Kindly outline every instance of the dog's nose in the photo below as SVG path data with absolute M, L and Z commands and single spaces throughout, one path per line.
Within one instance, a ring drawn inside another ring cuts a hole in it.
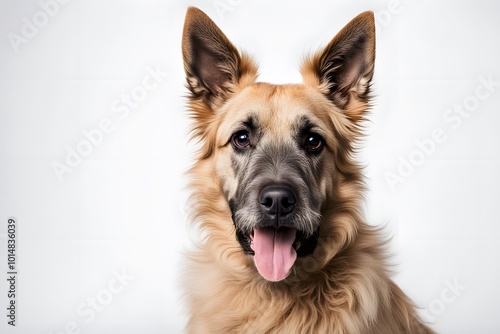
M 263 213 L 276 219 L 277 218 L 284 216 L 293 211 L 296 203 L 296 197 L 292 189 L 287 186 L 279 185 L 275 185 L 273 186 L 268 186 L 263 189 L 260 194 L 259 199 Z

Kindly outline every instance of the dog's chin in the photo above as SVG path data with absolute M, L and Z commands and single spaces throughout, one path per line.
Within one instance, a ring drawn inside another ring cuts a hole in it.
M 300 230 L 289 227 L 282 227 L 278 228 L 272 227 L 257 227 L 249 233 L 236 229 L 236 236 L 244 252 L 249 255 L 253 256 L 256 267 L 262 277 L 269 281 L 280 281 L 285 279 L 290 273 L 294 263 L 297 257 L 304 257 L 312 254 L 316 247 L 319 234 L 319 226 L 313 233 L 309 235 Z

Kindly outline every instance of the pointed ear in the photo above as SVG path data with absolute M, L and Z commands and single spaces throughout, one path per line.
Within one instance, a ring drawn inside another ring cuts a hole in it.
M 330 100 L 341 108 L 346 108 L 353 99 L 363 102 L 368 102 L 370 83 L 373 74 L 375 55 L 375 25 L 373 12 L 367 11 L 357 16 L 340 31 L 325 48 L 305 61 L 301 69 L 304 83 L 319 87 Z
M 224 34 L 206 14 L 197 8 L 191 7 L 187 10 L 184 27 L 182 42 L 182 48 L 184 64 L 188 86 L 191 92 L 191 98 L 200 98 L 206 105 L 210 107 L 223 101 L 240 86 L 256 80 L 257 72 L 256 66 L 246 55 L 240 56 L 238 51 Z

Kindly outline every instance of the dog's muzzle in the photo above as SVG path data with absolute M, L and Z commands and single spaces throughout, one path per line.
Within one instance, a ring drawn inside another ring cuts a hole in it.
M 271 184 L 264 187 L 258 195 L 258 209 L 261 213 L 259 222 L 249 234 L 237 229 L 237 238 L 246 253 L 254 255 L 254 261 L 258 271 L 264 278 L 270 281 L 280 281 L 284 279 L 291 273 L 291 269 L 297 257 L 309 255 L 315 249 L 319 232 L 319 228 L 311 235 L 306 235 L 297 224 L 297 216 L 300 212 L 297 194 L 293 188 L 285 184 Z

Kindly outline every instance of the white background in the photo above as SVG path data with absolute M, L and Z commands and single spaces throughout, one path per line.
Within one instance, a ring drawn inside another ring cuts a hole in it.
M 395 266 L 395 280 L 419 306 L 440 333 L 500 333 L 500 235 L 499 203 L 500 197 L 500 85 L 493 86 L 488 97 L 480 100 L 474 97 L 482 78 L 500 82 L 499 1 L 476 1 L 260 1 L 240 0 L 200 1 L 120 1 L 74 0 L 59 6 L 45 22 L 39 1 L 0 1 L 0 248 L 0 307 L 0 333 L 182 333 L 185 319 L 179 287 L 183 251 L 190 244 L 184 214 L 185 197 L 183 172 L 189 166 L 193 145 L 188 143 L 188 122 L 184 107 L 186 94 L 180 44 L 186 6 L 194 5 L 207 12 L 235 44 L 255 55 L 260 64 L 261 80 L 280 83 L 301 81 L 297 69 L 303 56 L 325 44 L 353 17 L 368 8 L 377 12 L 377 55 L 374 91 L 376 96 L 359 159 L 366 165 L 368 189 L 365 213 L 372 225 L 386 224 Z M 6 244 L 7 218 L 13 216 L 18 221 L 18 327 L 7 326 Z M 65 164 L 66 154 L 86 140 L 83 131 L 95 130 L 103 119 L 111 119 L 113 126 L 72 171 L 59 180 L 53 169 L 54 162 Z M 123 94 L 132 94 L 148 75 L 148 68 L 168 73 L 123 120 L 114 110 Z M 398 173 L 402 159 L 412 158 L 416 165 L 392 188 L 387 179 L 389 173 Z M 427 140 L 436 129 L 441 129 L 446 139 L 423 154 L 416 142 Z M 93 318 L 76 310 L 98 296 L 105 302 Z M 115 273 L 123 270 L 132 277 L 118 293 L 109 292 Z M 17 47 L 8 40 L 15 34 L 21 37 L 27 21 L 41 26 Z M 469 103 L 470 115 L 451 122 L 445 118 L 451 108 Z M 460 286 L 451 291 L 449 285 Z

